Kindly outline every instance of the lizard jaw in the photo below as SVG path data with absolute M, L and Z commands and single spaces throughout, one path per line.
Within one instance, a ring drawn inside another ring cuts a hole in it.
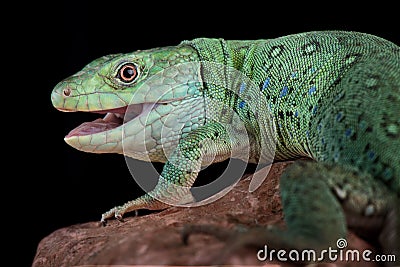
M 145 103 L 141 104 L 136 104 L 114 109 L 94 111 L 91 112 L 95 113 L 106 114 L 103 118 L 99 118 L 93 121 L 89 122 L 85 122 L 81 124 L 77 127 L 70 131 L 65 137 L 65 139 L 82 136 L 91 135 L 111 130 L 121 126 L 126 123 L 138 117 L 143 113 L 148 113 L 149 109 L 153 108 L 157 106 L 157 104 L 151 103 Z

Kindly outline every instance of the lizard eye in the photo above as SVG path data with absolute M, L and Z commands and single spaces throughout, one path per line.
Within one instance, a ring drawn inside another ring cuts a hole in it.
M 120 67 L 117 74 L 117 78 L 121 80 L 121 81 L 125 83 L 129 83 L 133 82 L 136 78 L 138 73 L 137 70 L 136 66 L 132 63 L 126 63 Z

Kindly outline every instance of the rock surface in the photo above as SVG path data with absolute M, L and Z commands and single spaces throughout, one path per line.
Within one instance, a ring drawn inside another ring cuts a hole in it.
M 196 234 L 191 236 L 187 245 L 183 244 L 181 236 L 182 227 L 186 224 L 210 224 L 228 228 L 232 227 L 238 224 L 247 225 L 260 225 L 278 223 L 283 223 L 283 218 L 279 195 L 279 178 L 286 165 L 291 162 L 274 164 L 262 186 L 252 193 L 248 192 L 250 179 L 245 177 L 226 195 L 217 201 L 204 206 L 192 208 L 182 208 L 172 207 L 160 212 L 138 217 L 127 215 L 122 223 L 112 219 L 105 227 L 99 226 L 99 222 L 88 222 L 56 230 L 39 243 L 32 267 L 99 265 L 103 266 L 162 265 L 209 265 L 215 262 L 223 249 L 225 244 L 212 236 Z M 257 250 L 241 249 L 229 256 L 225 263 L 237 266 L 259 265 L 268 266 L 283 266 L 276 263 L 260 262 L 256 256 Z M 369 246 L 350 233 L 348 239 L 350 247 L 365 248 Z M 319 266 L 371 266 L 364 262 L 347 263 Z

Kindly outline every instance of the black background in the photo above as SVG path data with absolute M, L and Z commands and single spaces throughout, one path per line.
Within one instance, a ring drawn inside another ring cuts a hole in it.
M 123 156 L 111 154 L 91 154 L 78 151 L 70 147 L 63 141 L 63 137 L 73 128 L 85 121 L 96 119 L 97 115 L 80 113 L 63 113 L 53 108 L 50 99 L 51 90 L 59 81 L 76 72 L 93 59 L 110 53 L 131 52 L 136 50 L 176 44 L 185 39 L 200 37 L 219 37 L 227 39 L 266 39 L 288 34 L 314 30 L 350 30 L 366 32 L 380 36 L 400 44 L 399 15 L 394 13 L 399 9 L 394 5 L 386 5 L 382 2 L 349 8 L 347 3 L 320 1 L 317 7 L 309 1 L 296 5 L 282 1 L 271 5 L 270 1 L 255 3 L 247 1 L 236 4 L 232 3 L 216 7 L 214 3 L 188 1 L 178 5 L 170 2 L 109 1 L 105 2 L 59 1 L 55 4 L 32 4 L 32 8 L 24 6 L 26 14 L 21 20 L 15 19 L 4 25 L 8 28 L 15 27 L 12 33 L 20 58 L 13 59 L 11 72 L 18 78 L 12 81 L 11 96 L 4 101 L 12 103 L 16 95 L 24 100 L 22 116 L 13 118 L 13 124 L 16 128 L 6 132 L 3 142 L 8 143 L 16 153 L 12 160 L 19 167 L 12 167 L 10 176 L 17 186 L 14 195 L 20 202 L 5 202 L 10 211 L 5 211 L 4 218 L 14 226 L 19 225 L 17 243 L 9 248 L 18 251 L 20 255 L 13 260 L 23 261 L 15 266 L 31 266 L 39 240 L 56 230 L 73 224 L 99 220 L 101 213 L 116 205 L 121 204 L 138 196 L 140 192 L 130 175 Z M 18 134 L 18 144 L 13 145 L 15 139 Z

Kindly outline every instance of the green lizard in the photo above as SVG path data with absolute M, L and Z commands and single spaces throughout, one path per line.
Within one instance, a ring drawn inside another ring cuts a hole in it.
M 157 186 L 145 195 L 104 213 L 101 222 L 113 217 L 121 219 L 124 213 L 140 209 L 161 209 L 194 201 L 189 191 L 202 167 L 212 163 L 236 157 L 248 162 L 267 165 L 274 161 L 299 159 L 306 157 L 311 161 L 298 160 L 287 168 L 281 178 L 281 195 L 286 229 L 275 227 L 250 229 L 244 234 L 255 238 L 242 238 L 238 245 L 267 245 L 278 248 L 308 248 L 323 249 L 336 246 L 336 241 L 346 236 L 347 228 L 357 229 L 378 240 L 384 252 L 396 254 L 399 259 L 400 229 L 400 155 L 400 48 L 387 40 L 369 34 L 339 31 L 322 31 L 295 34 L 274 39 L 245 41 L 201 38 L 183 42 L 179 45 L 105 56 L 93 61 L 77 73 L 57 84 L 51 95 L 53 106 L 62 111 L 81 111 L 107 114 L 104 118 L 82 124 L 67 135 L 64 140 L 74 148 L 91 153 L 118 153 L 138 159 L 165 163 Z M 192 227 L 192 232 L 213 232 L 212 227 Z M 378 235 L 371 236 L 371 231 L 378 231 Z

